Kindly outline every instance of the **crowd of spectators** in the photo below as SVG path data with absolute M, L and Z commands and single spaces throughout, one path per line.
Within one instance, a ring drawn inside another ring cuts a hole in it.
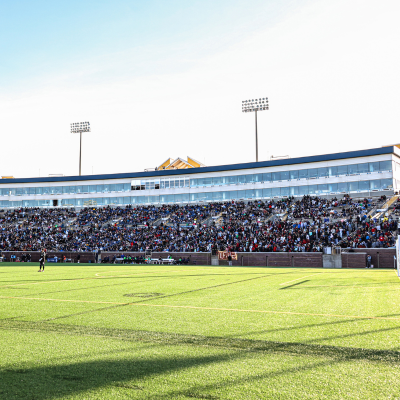
M 301 199 L 291 197 L 275 201 L 226 202 L 189 205 L 164 205 L 158 206 L 85 208 L 80 211 L 60 208 L 54 209 L 22 209 L 0 212 L 0 251 L 38 251 L 42 248 L 52 251 L 123 251 L 198 252 L 224 250 L 243 252 L 309 252 L 320 251 L 327 246 L 338 246 L 346 248 L 394 247 L 398 229 L 395 213 L 374 218 L 374 212 L 387 199 L 360 199 L 356 201 L 348 196 L 328 199 L 320 197 L 305 196 Z M 400 210 L 400 201 L 393 208 Z

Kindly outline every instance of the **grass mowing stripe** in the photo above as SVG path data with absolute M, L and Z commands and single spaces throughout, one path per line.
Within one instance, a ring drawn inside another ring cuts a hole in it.
M 210 307 L 188 306 L 166 305 L 141 303 L 141 301 L 147 301 L 150 299 L 143 300 L 136 302 L 125 303 L 119 302 L 91 301 L 82 300 L 60 299 L 37 298 L 6 296 L 0 296 L 0 298 L 9 299 L 34 300 L 44 301 L 67 302 L 82 303 L 105 304 L 112 304 L 124 306 L 128 306 L 129 305 L 134 306 L 157 307 L 169 308 L 186 309 L 207 310 L 222 311 L 235 312 L 254 313 L 277 314 L 296 315 L 313 316 L 345 318 L 380 320 L 391 320 L 400 321 L 400 318 L 388 317 L 360 316 L 337 314 L 307 313 L 283 311 L 263 310 L 239 309 L 224 308 Z M 96 311 L 104 310 L 110 308 L 108 307 L 75 314 L 72 315 L 79 315 Z M 70 316 L 63 316 L 51 319 L 52 320 L 65 318 Z
M 14 299 L 31 300 L 48 301 L 63 302 L 84 303 L 106 304 L 108 304 L 128 305 L 129 303 L 114 302 L 98 301 L 77 300 L 69 299 L 56 299 L 40 298 L 22 297 L 4 296 L 0 296 L 0 298 L 7 299 Z
M 194 335 L 137 330 L 93 327 L 36 322 L 4 320 L 0 320 L 0 329 L 4 330 L 35 331 L 78 336 L 107 337 L 115 339 L 133 341 L 141 341 L 171 345 L 180 345 L 184 344 L 198 346 L 217 347 L 249 351 L 275 352 L 291 354 L 297 354 L 303 356 L 317 356 L 334 358 L 340 360 L 358 360 L 400 363 L 400 351 L 392 350 L 368 349 L 353 347 L 345 347 L 287 342 L 283 342 L 210 336 Z

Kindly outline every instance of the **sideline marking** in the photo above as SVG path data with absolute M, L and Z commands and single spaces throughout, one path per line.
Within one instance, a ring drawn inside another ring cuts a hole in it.
M 246 312 L 251 313 L 279 314 L 294 315 L 320 316 L 325 317 L 351 318 L 362 319 L 394 320 L 399 322 L 400 318 L 390 317 L 383 317 L 361 316 L 337 314 L 308 313 L 283 311 L 261 310 L 236 309 L 222 308 L 208 307 L 186 306 L 162 305 L 143 303 L 131 303 L 111 302 L 89 301 L 82 300 L 60 299 L 34 298 L 6 296 L 0 296 L 0 298 L 7 299 L 37 300 L 44 301 L 66 302 L 83 303 L 106 304 L 111 304 L 135 306 L 156 307 L 172 308 L 205 310 L 224 311 Z
M 282 285 L 284 285 L 289 283 L 294 282 L 298 280 L 302 279 L 306 277 L 314 276 L 320 274 L 324 273 L 322 272 L 321 272 L 314 274 L 305 276 L 300 278 L 296 279 L 283 283 L 279 284 Z

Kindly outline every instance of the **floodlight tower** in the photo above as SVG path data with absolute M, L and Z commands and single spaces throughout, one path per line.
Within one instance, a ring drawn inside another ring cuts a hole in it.
M 260 99 L 255 99 L 242 101 L 242 112 L 255 112 L 255 131 L 256 151 L 256 162 L 258 162 L 258 142 L 257 121 L 257 111 L 269 110 L 268 98 L 258 98 Z
M 79 163 L 79 176 L 81 176 L 81 160 L 82 140 L 82 133 L 85 132 L 89 132 L 91 131 L 90 124 L 89 122 L 81 122 L 77 123 L 71 123 L 71 133 L 80 133 L 80 144 Z

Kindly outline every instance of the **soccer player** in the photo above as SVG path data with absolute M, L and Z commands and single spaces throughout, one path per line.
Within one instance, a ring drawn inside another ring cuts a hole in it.
M 46 255 L 46 251 L 47 250 L 43 249 L 42 248 L 39 261 L 40 263 L 40 268 L 38 272 L 42 272 L 43 271 L 44 273 L 45 263 Z

